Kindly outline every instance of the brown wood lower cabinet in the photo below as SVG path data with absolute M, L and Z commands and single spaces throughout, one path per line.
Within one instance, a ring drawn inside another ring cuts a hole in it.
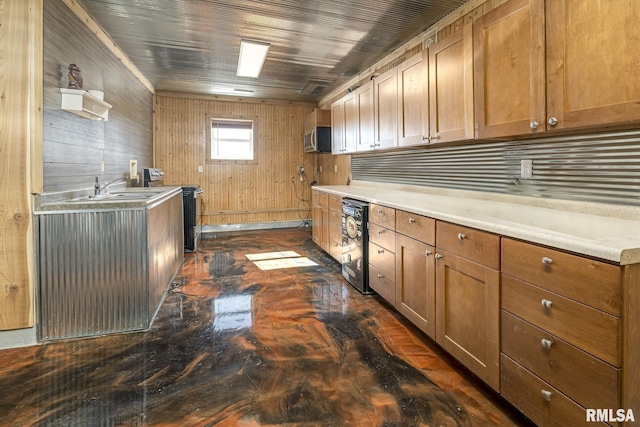
M 436 255 L 436 341 L 444 348 L 494 389 L 499 391 L 500 383 L 499 357 L 500 353 L 500 272 L 444 251 L 438 248 Z
M 403 235 L 397 233 L 396 240 L 396 288 L 395 303 L 396 309 L 426 334 L 435 339 L 436 304 L 435 273 L 435 247 Z

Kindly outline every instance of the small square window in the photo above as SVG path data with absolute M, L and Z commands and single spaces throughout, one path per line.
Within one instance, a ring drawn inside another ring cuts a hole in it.
M 256 163 L 256 119 L 236 118 L 220 118 L 208 117 L 207 146 L 207 161 L 211 162 L 252 163 Z

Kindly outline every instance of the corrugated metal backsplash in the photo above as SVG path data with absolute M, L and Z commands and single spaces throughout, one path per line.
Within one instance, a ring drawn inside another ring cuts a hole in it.
M 640 130 L 573 136 L 560 136 L 537 139 L 502 142 L 493 142 L 445 147 L 431 146 L 401 151 L 364 153 L 353 155 L 351 162 L 353 180 L 359 180 L 484 191 L 564 199 L 635 205 L 640 205 Z M 520 178 L 521 159 L 533 160 L 533 178 Z

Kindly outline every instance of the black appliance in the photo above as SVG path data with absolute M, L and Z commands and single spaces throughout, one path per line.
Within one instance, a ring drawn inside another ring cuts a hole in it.
M 369 288 L 368 275 L 368 203 L 351 199 L 343 199 L 342 210 L 342 244 L 343 248 L 342 265 L 342 274 L 345 279 L 360 292 L 364 294 L 370 294 L 374 292 Z
M 200 230 L 198 226 L 198 219 L 200 216 L 200 204 L 197 197 L 204 191 L 197 186 L 183 186 L 183 208 L 184 230 L 184 243 L 186 252 L 196 252 L 197 250 L 200 237 Z
M 331 127 L 325 127 L 319 126 L 314 128 L 308 133 L 304 134 L 304 151 L 307 152 L 323 152 L 321 153 L 331 152 Z
M 146 187 L 160 186 L 164 186 L 164 173 L 161 169 L 153 168 L 145 168 L 143 171 L 143 186 Z
M 200 218 L 200 204 L 197 197 L 204 191 L 198 186 L 182 186 L 183 196 L 183 217 L 184 239 L 184 248 L 185 252 L 196 252 L 197 250 L 200 237 L 200 230 L 198 226 L 198 218 Z M 144 187 L 149 187 L 164 186 L 164 173 L 161 169 L 153 168 L 145 168 L 143 172 L 143 183 Z

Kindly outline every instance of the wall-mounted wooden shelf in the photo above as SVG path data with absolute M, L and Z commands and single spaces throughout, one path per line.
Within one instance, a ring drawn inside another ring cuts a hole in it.
M 107 121 L 109 109 L 113 106 L 87 91 L 75 89 L 60 88 L 62 96 L 61 109 L 81 116 L 93 120 L 98 120 Z

